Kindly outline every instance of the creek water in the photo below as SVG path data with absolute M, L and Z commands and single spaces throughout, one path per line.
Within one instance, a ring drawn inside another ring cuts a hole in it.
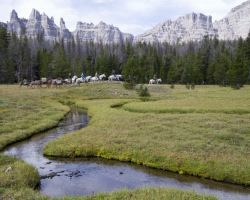
M 150 168 L 132 163 L 109 160 L 98 158 L 86 158 L 68 159 L 44 157 L 42 153 L 44 145 L 48 142 L 61 136 L 64 134 L 78 130 L 87 126 L 89 119 L 85 110 L 72 108 L 70 113 L 66 115 L 64 119 L 59 123 L 57 127 L 50 130 L 34 136 L 26 140 L 14 144 L 6 148 L 3 152 L 3 154 L 16 156 L 36 167 L 41 177 L 45 176 L 41 180 L 40 193 L 55 197 L 83 195 L 91 195 L 100 192 L 108 192 L 125 188 L 133 189 L 138 187 L 151 186 L 160 186 L 176 188 L 184 190 L 193 190 L 201 194 L 208 194 L 213 195 L 220 199 L 227 200 L 243 200 L 250 199 L 250 189 L 242 186 L 218 182 L 185 175 L 181 175 L 174 173 Z M 51 178 L 45 178 L 47 174 Z

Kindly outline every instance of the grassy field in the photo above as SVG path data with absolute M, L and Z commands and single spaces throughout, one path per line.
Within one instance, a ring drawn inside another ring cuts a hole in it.
M 69 112 L 69 108 L 63 105 L 56 100 L 55 100 L 58 95 L 61 95 L 58 90 L 48 90 L 44 88 L 40 89 L 31 89 L 23 88 L 19 89 L 15 86 L 11 85 L 12 86 L 0 86 L 0 95 L 0 137 L 1 137 L 0 144 L 0 150 L 9 144 L 29 137 L 32 135 L 53 127 L 57 125 L 58 121 L 63 118 L 66 113 Z
M 18 89 L 16 85 L 9 86 L 5 85 L 0 85 L 0 151 L 7 145 L 30 136 L 41 131 L 55 126 L 58 122 L 70 109 L 65 104 L 74 104 L 87 109 L 91 119 L 89 126 L 74 133 L 69 134 L 47 144 L 44 150 L 44 155 L 69 157 L 80 156 L 95 156 L 126 161 L 130 161 L 152 167 L 175 172 L 246 185 L 250 184 L 249 144 L 250 126 L 250 87 L 247 86 L 239 90 L 232 90 L 231 88 L 215 86 L 196 86 L 195 90 L 188 90 L 183 86 L 179 85 L 172 89 L 167 85 L 152 85 L 148 86 L 152 101 L 144 102 L 140 101 L 135 90 L 125 90 L 122 84 L 96 84 L 82 85 L 78 88 L 72 87 L 53 89 L 24 88 Z M 0 186 L 0 195 L 8 196 L 15 195 L 24 196 L 31 191 L 34 198 L 46 199 L 49 197 L 42 197 L 36 192 L 32 190 L 36 184 L 37 178 L 33 178 L 33 184 L 28 183 L 23 185 L 17 184 L 21 190 L 14 186 L 9 187 L 8 181 Z M 8 166 L 2 164 L 6 156 L 0 156 L 0 180 L 5 179 L 4 169 Z M 126 191 L 129 199 L 140 199 L 134 191 Z M 177 197 L 171 199 L 193 199 L 191 193 L 183 193 L 188 198 L 178 197 L 179 193 L 175 191 Z M 126 195 L 120 192 L 112 194 L 107 194 L 109 199 L 118 199 L 119 195 Z M 160 192 L 156 192 L 157 189 L 152 189 L 152 194 L 165 195 L 164 189 L 159 189 Z M 28 165 L 17 160 L 11 161 L 15 167 L 17 162 Z M 161 196 L 155 195 L 155 199 L 161 199 Z M 24 178 L 20 177 L 20 182 Z M 36 177 L 35 173 L 31 176 Z

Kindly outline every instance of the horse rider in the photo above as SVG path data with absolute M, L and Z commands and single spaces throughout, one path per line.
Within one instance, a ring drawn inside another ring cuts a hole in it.
M 153 77 L 153 80 L 157 83 L 158 82 L 155 74 Z
M 84 81 L 85 79 L 84 74 L 82 72 L 81 77 Z
M 117 78 L 117 76 L 114 69 L 113 72 L 112 72 L 115 77 Z
M 70 82 L 71 84 L 72 82 L 72 80 L 71 73 L 69 73 L 68 78 Z
M 99 81 L 99 77 L 97 72 L 96 70 L 95 76 Z

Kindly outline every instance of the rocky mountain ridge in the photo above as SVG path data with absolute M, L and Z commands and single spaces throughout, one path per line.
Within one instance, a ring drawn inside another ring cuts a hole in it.
M 246 38 L 250 30 L 250 0 L 249 0 L 234 8 L 230 10 L 232 11 L 222 19 L 213 23 L 212 22 L 212 17 L 199 13 L 198 14 L 194 13 L 188 14 L 184 16 L 180 17 L 176 21 L 167 20 L 157 25 L 153 28 L 140 35 L 136 36 L 134 40 L 136 42 L 141 41 L 145 41 L 146 43 L 159 42 L 168 42 L 170 43 L 194 41 L 200 41 L 204 36 L 215 37 L 222 40 L 232 40 L 240 38 L 238 37 Z
M 77 23 L 75 31 L 71 32 L 67 29 L 64 21 L 61 17 L 60 26 L 57 26 L 54 21 L 53 17 L 49 18 L 45 13 L 41 14 L 37 10 L 33 9 L 30 15 L 29 19 L 19 18 L 14 9 L 11 14 L 10 22 L 4 23 L 0 22 L 1 25 L 7 28 L 10 33 L 16 32 L 18 35 L 25 34 L 28 36 L 35 37 L 39 34 L 42 34 L 46 40 L 54 41 L 55 39 L 67 41 L 73 37 L 82 41 L 88 41 L 108 43 L 119 43 L 123 41 L 135 42 L 139 42 L 139 41 L 148 43 L 159 42 L 167 42 L 172 44 L 178 42 L 199 41 L 206 35 L 210 37 L 216 37 L 223 40 L 232 40 L 237 39 L 240 37 L 246 38 L 250 30 L 250 0 L 249 0 L 232 9 L 228 15 L 219 21 L 212 22 L 212 16 L 207 16 L 201 13 L 191 13 L 183 16 L 174 21 L 170 20 L 167 20 L 159 24 L 142 34 L 135 37 L 131 34 L 122 32 L 116 27 L 100 22 L 97 26 L 92 23 L 80 22 Z
M 80 41 L 89 41 L 98 42 L 103 41 L 103 43 L 117 43 L 128 40 L 129 42 L 133 42 L 133 38 L 134 38 L 132 34 L 123 33 L 116 27 L 112 25 L 108 25 L 101 21 L 96 27 L 93 23 L 90 24 L 86 23 L 78 22 L 75 31 L 71 32 L 67 29 L 64 21 L 61 17 L 60 22 L 60 27 L 55 24 L 53 17 L 49 18 L 45 13 L 41 14 L 33 8 L 28 20 L 23 18 L 23 19 L 18 18 L 18 15 L 14 9 L 11 14 L 10 21 L 6 24 L 2 22 L 3 26 L 7 27 L 9 33 L 15 32 L 19 35 L 24 34 L 28 36 L 35 37 L 39 34 L 41 34 L 44 36 L 45 40 L 49 40 L 54 41 L 55 39 L 67 41 L 73 37 L 76 39 L 78 37 Z

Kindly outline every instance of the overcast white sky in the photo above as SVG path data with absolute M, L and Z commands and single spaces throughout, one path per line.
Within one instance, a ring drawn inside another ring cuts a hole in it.
M 33 7 L 41 13 L 39 14 L 46 13 L 49 17 L 53 16 L 56 24 L 59 26 L 61 17 L 64 19 L 66 26 L 70 31 L 74 31 L 76 29 L 76 25 L 78 21 L 97 24 L 102 21 L 108 24 L 112 24 L 117 27 L 123 32 L 130 33 L 135 36 L 143 33 L 147 30 L 168 19 L 175 20 L 179 17 L 192 12 L 201 13 L 212 16 L 213 21 L 219 20 L 228 14 L 232 8 L 248 0 L 0 0 L 0 21 L 5 23 L 10 20 L 10 14 L 14 8 L 20 18 L 28 19 Z

